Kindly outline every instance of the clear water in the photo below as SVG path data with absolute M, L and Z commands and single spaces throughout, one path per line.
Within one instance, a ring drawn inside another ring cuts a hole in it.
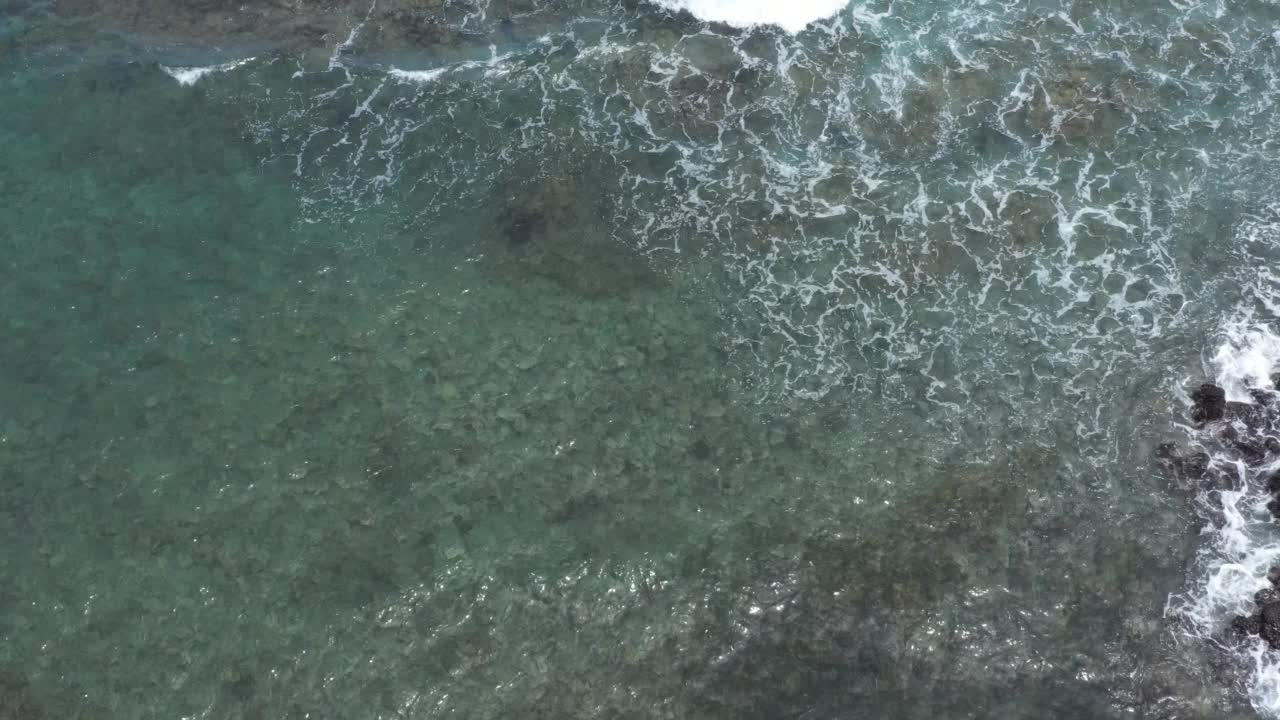
M 1220 583 L 1222 565 L 1277 542 L 1268 523 L 1251 524 L 1247 539 L 1199 529 L 1194 499 L 1175 494 L 1151 462 L 1156 443 L 1187 435 L 1183 386 L 1210 376 L 1249 382 L 1251 359 L 1266 366 L 1277 309 L 1280 7 L 1269 3 L 856 3 L 799 33 L 711 24 L 636 2 L 449 2 L 426 30 L 377 5 L 312 50 L 182 46 L 69 29 L 36 9 L 10 8 L 0 38 L 0 674 L 52 717 L 261 718 L 1211 718 L 1276 716 L 1274 657 L 1224 652 L 1210 639 L 1266 572 L 1264 559 L 1240 582 Z

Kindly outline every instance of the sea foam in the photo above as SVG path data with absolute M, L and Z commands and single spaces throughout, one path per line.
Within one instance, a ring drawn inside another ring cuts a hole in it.
M 702 20 L 722 22 L 734 26 L 775 25 L 790 33 L 800 32 L 812 23 L 832 17 L 849 4 L 847 0 L 653 0 L 659 5 L 671 10 L 686 10 Z
M 255 58 L 251 57 L 216 65 L 193 67 L 173 67 L 162 65 L 160 66 L 163 71 L 178 81 L 180 85 L 187 86 L 193 85 L 202 78 L 209 74 L 226 72 L 251 62 Z
M 1226 390 L 1228 400 L 1250 402 L 1248 388 L 1270 386 L 1272 373 L 1280 369 L 1280 337 L 1267 326 L 1236 326 L 1229 329 L 1223 343 L 1217 350 L 1210 361 L 1222 386 Z
M 393 67 L 387 73 L 393 77 L 412 82 L 430 82 L 436 80 L 448 71 L 448 68 L 437 68 L 426 70 L 405 70 Z

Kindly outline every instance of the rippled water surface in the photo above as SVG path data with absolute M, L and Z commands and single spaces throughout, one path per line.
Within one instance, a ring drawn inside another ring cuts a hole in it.
M 1206 523 L 1151 462 L 1158 442 L 1189 443 L 1185 386 L 1206 379 L 1257 385 L 1280 360 L 1276 263 L 1280 260 L 1280 6 L 1269 2 L 857 2 L 793 35 L 771 26 L 738 28 L 630 0 L 455 0 L 368 8 L 310 47 L 235 46 L 74 31 L 38 6 L 0 6 L 0 418 L 0 717 L 145 718 L 1239 718 L 1280 716 L 1280 658 L 1258 648 L 1224 646 L 1220 631 L 1260 585 L 1280 546 L 1260 504 L 1227 528 Z

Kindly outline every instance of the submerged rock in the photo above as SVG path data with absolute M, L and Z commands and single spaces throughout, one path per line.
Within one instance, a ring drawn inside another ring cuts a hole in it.
M 1253 427 L 1245 426 L 1247 431 L 1241 432 L 1235 425 L 1225 425 L 1217 434 L 1217 439 L 1221 441 L 1224 446 L 1233 450 L 1250 466 L 1256 465 L 1262 462 L 1268 453 L 1268 445 L 1266 438 L 1260 437 L 1252 431 Z
M 1211 467 L 1211 457 L 1204 449 L 1184 450 L 1174 443 L 1166 442 L 1159 445 L 1155 452 L 1156 462 L 1172 485 L 1182 492 L 1191 492 L 1201 489 L 1220 488 L 1224 486 L 1224 477 L 1221 473 L 1213 471 Z
M 546 155 L 540 153 L 521 158 L 512 167 L 503 185 L 509 197 L 507 205 L 497 214 L 493 235 L 500 239 L 502 251 L 495 254 L 492 268 L 517 280 L 536 277 L 551 281 L 569 293 L 585 299 L 601 299 L 659 285 L 661 281 L 648 258 L 636 251 L 634 245 L 616 238 L 612 221 L 619 200 L 617 186 L 620 170 L 610 158 L 584 147 Z

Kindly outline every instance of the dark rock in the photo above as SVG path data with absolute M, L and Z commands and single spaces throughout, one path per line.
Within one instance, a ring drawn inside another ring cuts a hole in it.
M 517 211 L 506 215 L 501 219 L 503 233 L 508 243 L 517 246 L 526 244 L 543 235 L 546 229 L 546 219 L 542 214 L 528 211 Z
M 1280 649 L 1280 584 L 1280 565 L 1268 570 L 1268 577 L 1271 587 L 1262 589 L 1254 595 L 1255 610 L 1250 616 L 1237 616 L 1231 620 L 1230 626 L 1233 632 L 1240 636 L 1258 635 L 1274 649 Z
M 1224 520 L 1221 493 L 1229 487 L 1238 488 L 1246 474 L 1255 473 L 1270 459 L 1280 455 L 1280 439 L 1275 432 L 1280 424 L 1280 394 L 1257 388 L 1248 391 L 1253 402 L 1227 402 L 1223 388 L 1206 382 L 1192 392 L 1191 420 L 1201 427 L 1209 423 L 1217 423 L 1200 438 L 1211 451 L 1227 451 L 1247 467 L 1241 472 L 1237 461 L 1215 469 L 1208 452 L 1185 453 L 1173 443 L 1163 443 L 1155 449 L 1155 459 L 1181 487 L 1186 487 L 1188 479 L 1194 476 L 1202 478 L 1198 513 L 1202 519 L 1218 525 Z M 1259 636 L 1273 649 L 1280 649 L 1280 565 L 1268 571 L 1268 585 L 1253 596 L 1255 609 L 1250 615 L 1234 617 L 1230 624 L 1230 632 L 1240 638 Z M 1280 470 L 1257 475 L 1254 480 L 1269 496 L 1267 510 L 1280 521 Z M 1271 376 L 1273 384 L 1280 388 L 1280 372 Z
M 1182 471 L 1186 477 L 1197 479 L 1201 479 L 1205 478 L 1209 470 L 1211 463 L 1211 457 L 1205 450 L 1196 450 L 1183 456 L 1181 467 Z
M 1208 453 L 1201 449 L 1184 452 L 1175 442 L 1160 443 L 1154 451 L 1157 464 L 1163 473 L 1170 481 L 1172 485 L 1185 492 L 1194 491 L 1197 487 L 1201 489 L 1224 488 L 1230 485 L 1227 477 L 1217 472 L 1210 472 L 1211 458 Z
M 490 269 L 524 282 L 534 277 L 554 282 L 563 289 L 586 299 L 614 297 L 661 284 L 651 259 L 638 252 L 634 244 L 616 236 L 611 222 L 620 201 L 612 181 L 618 170 L 612 158 L 587 148 L 567 147 L 553 151 L 534 153 L 514 159 L 500 183 L 509 200 L 495 219 L 495 239 L 502 241 L 505 252 L 496 253 Z
M 1255 593 L 1253 600 L 1259 606 L 1265 606 L 1272 603 L 1280 602 L 1280 590 L 1274 587 L 1267 587 Z
M 1157 460 L 1163 461 L 1170 460 L 1168 461 L 1176 460 L 1181 458 L 1181 452 L 1176 443 L 1167 441 L 1159 444 L 1155 449 L 1154 454 Z
M 1270 377 L 1273 387 L 1280 391 L 1280 372 L 1275 372 L 1277 373 L 1272 373 Z
M 1261 628 L 1261 618 L 1257 615 L 1252 615 L 1248 616 L 1237 616 L 1232 619 L 1231 624 L 1232 630 L 1242 636 L 1259 635 Z
M 1190 396 L 1194 404 L 1191 410 L 1191 419 L 1195 422 L 1201 424 L 1223 419 L 1226 409 L 1226 403 L 1225 390 L 1218 386 L 1208 383 L 1199 386 Z
M 1232 420 L 1238 420 L 1242 422 L 1250 429 L 1256 429 L 1264 425 L 1266 420 L 1266 414 L 1263 407 L 1255 404 L 1232 401 L 1225 403 L 1225 418 Z
M 1239 475 L 1232 471 L 1225 471 L 1214 469 L 1205 474 L 1200 481 L 1199 486 L 1201 490 L 1208 491 L 1239 490 L 1242 486 Z
M 1227 446 L 1235 450 L 1248 465 L 1255 465 L 1264 460 L 1267 454 L 1267 444 L 1264 438 L 1250 434 L 1242 434 L 1234 425 L 1225 425 L 1218 433 L 1218 438 Z
M 1202 510 L 1201 514 L 1202 520 L 1217 529 L 1224 528 L 1227 524 L 1227 520 L 1224 512 L 1218 507 L 1210 507 Z
M 1280 600 L 1266 604 L 1262 608 L 1260 614 L 1261 625 L 1259 634 L 1274 648 L 1280 648 Z

